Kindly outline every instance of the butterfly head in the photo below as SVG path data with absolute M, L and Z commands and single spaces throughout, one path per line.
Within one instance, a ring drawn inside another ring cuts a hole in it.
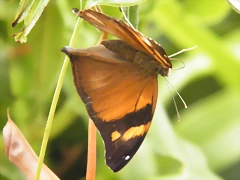
M 155 48 L 156 50 L 154 56 L 153 54 L 154 59 L 155 60 L 151 62 L 153 63 L 154 61 L 155 66 L 154 71 L 164 77 L 169 75 L 167 74 L 169 74 L 171 69 L 172 69 L 172 64 L 169 57 L 168 56 L 162 47 L 160 45 Z
M 157 73 L 164 77 L 169 75 L 169 74 L 171 70 L 171 68 L 164 66 L 159 66 L 161 67 L 157 67 L 156 70 Z

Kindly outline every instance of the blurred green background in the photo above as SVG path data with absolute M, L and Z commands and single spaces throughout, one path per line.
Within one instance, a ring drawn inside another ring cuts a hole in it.
M 159 92 L 158 103 L 151 128 L 143 144 L 135 156 L 127 166 L 118 173 L 114 173 L 105 165 L 103 143 L 98 134 L 97 159 L 97 169 L 96 180 L 128 180 L 132 179 L 145 180 L 161 180 L 194 179 L 212 180 L 216 179 L 239 180 L 240 176 L 240 22 L 240 15 L 233 11 L 225 0 L 148 0 L 139 5 L 139 30 L 162 45 L 166 52 L 170 55 L 182 49 L 198 45 L 198 48 L 176 56 L 185 63 L 185 68 L 172 71 L 168 79 L 171 83 L 180 93 L 188 105 L 188 110 L 184 108 L 178 97 L 173 93 L 177 102 L 182 121 L 178 123 L 175 109 L 171 95 L 163 78 L 159 76 Z M 79 7 L 79 1 L 54 0 L 49 3 L 28 37 L 27 43 L 23 44 L 15 43 L 12 34 L 20 32 L 22 24 L 14 28 L 11 27 L 18 5 L 17 1 L 0 0 L 0 7 L 0 126 L 1 132 L 7 120 L 6 109 L 10 108 L 11 117 L 21 130 L 38 155 L 51 102 L 64 57 L 60 50 L 64 46 L 68 45 L 77 19 L 71 11 L 73 7 Z M 87 123 L 88 119 L 85 108 L 77 94 L 72 79 L 69 65 L 54 120 L 45 162 L 61 179 L 84 179 L 86 166 L 87 140 Z M 83 21 L 80 26 L 74 47 L 89 47 L 95 45 L 100 35 L 98 31 Z M 9 162 L 5 154 L 2 135 L 0 135 L 0 179 L 24 179 L 18 169 Z M 102 8 L 106 14 L 117 17 L 122 17 L 118 8 L 106 6 Z M 174 68 L 183 65 L 178 61 L 173 61 Z

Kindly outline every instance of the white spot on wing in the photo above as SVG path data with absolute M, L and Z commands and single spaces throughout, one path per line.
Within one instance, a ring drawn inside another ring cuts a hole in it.
M 125 158 L 126 161 L 130 159 L 130 156 L 128 154 Z

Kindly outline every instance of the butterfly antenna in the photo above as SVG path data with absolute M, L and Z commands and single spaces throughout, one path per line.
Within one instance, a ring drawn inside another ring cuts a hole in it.
M 130 27 L 131 25 L 131 29 L 132 27 L 135 31 L 136 30 L 131 23 L 127 17 L 123 9 L 122 5 L 121 4 L 120 9 L 123 14 L 124 18 L 129 25 Z
M 177 94 L 181 100 L 184 105 L 185 108 L 187 108 L 187 104 L 186 103 L 178 92 L 171 84 L 166 77 L 164 78 L 168 88 L 170 92 L 174 103 L 178 118 L 178 122 L 180 122 L 180 116 L 177 106 L 176 101 L 170 88 L 172 88 Z
M 172 68 L 172 70 L 177 70 L 185 68 L 185 63 L 179 59 L 175 58 L 170 58 L 171 61 L 179 61 L 184 65 L 181 67 Z
M 169 57 L 170 58 L 182 53 L 186 51 L 189 51 L 194 49 L 198 47 L 199 46 L 194 46 L 194 47 L 183 49 L 178 52 L 173 54 L 167 57 Z

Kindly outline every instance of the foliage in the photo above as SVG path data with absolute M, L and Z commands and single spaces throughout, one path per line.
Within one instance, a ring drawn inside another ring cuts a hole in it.
M 100 136 L 98 140 L 98 155 L 96 179 L 157 179 L 161 180 L 186 179 L 240 179 L 239 169 L 240 165 L 240 115 L 239 111 L 240 93 L 240 60 L 240 27 L 239 14 L 233 11 L 227 2 L 222 1 L 162 0 L 148 0 L 139 5 L 139 30 L 161 44 L 169 55 L 182 49 L 198 45 L 197 49 L 182 54 L 177 57 L 187 66 L 180 70 L 173 70 L 168 79 L 171 83 L 180 93 L 188 105 L 188 109 L 183 109 L 180 101 L 176 98 L 182 121 L 178 123 L 171 95 L 163 78 L 159 76 L 159 98 L 153 122 L 147 137 L 140 149 L 130 163 L 121 171 L 115 174 L 108 169 L 104 162 L 104 150 Z M 7 120 L 6 109 L 9 107 L 13 119 L 38 154 L 52 98 L 64 57 L 60 50 L 64 46 L 68 45 L 77 19 L 71 12 L 72 7 L 80 7 L 78 2 L 59 0 L 50 2 L 28 36 L 27 43 L 18 45 L 11 36 L 21 30 L 19 25 L 14 29 L 10 27 L 15 15 L 18 5 L 15 1 L 0 1 L 0 24 L 0 84 L 0 124 L 1 130 Z M 84 177 L 86 164 L 87 123 L 88 119 L 84 105 L 80 100 L 73 85 L 70 68 L 68 68 L 54 120 L 45 162 L 62 179 L 79 179 Z M 74 43 L 74 47 L 82 48 L 95 45 L 99 37 L 100 33 L 85 22 L 81 22 L 77 38 Z M 23 179 L 21 174 L 7 159 L 4 152 L 4 143 L 0 135 L 0 179 Z M 120 18 L 122 13 L 115 7 L 104 6 L 104 13 Z M 177 61 L 172 62 L 176 68 L 183 65 Z

